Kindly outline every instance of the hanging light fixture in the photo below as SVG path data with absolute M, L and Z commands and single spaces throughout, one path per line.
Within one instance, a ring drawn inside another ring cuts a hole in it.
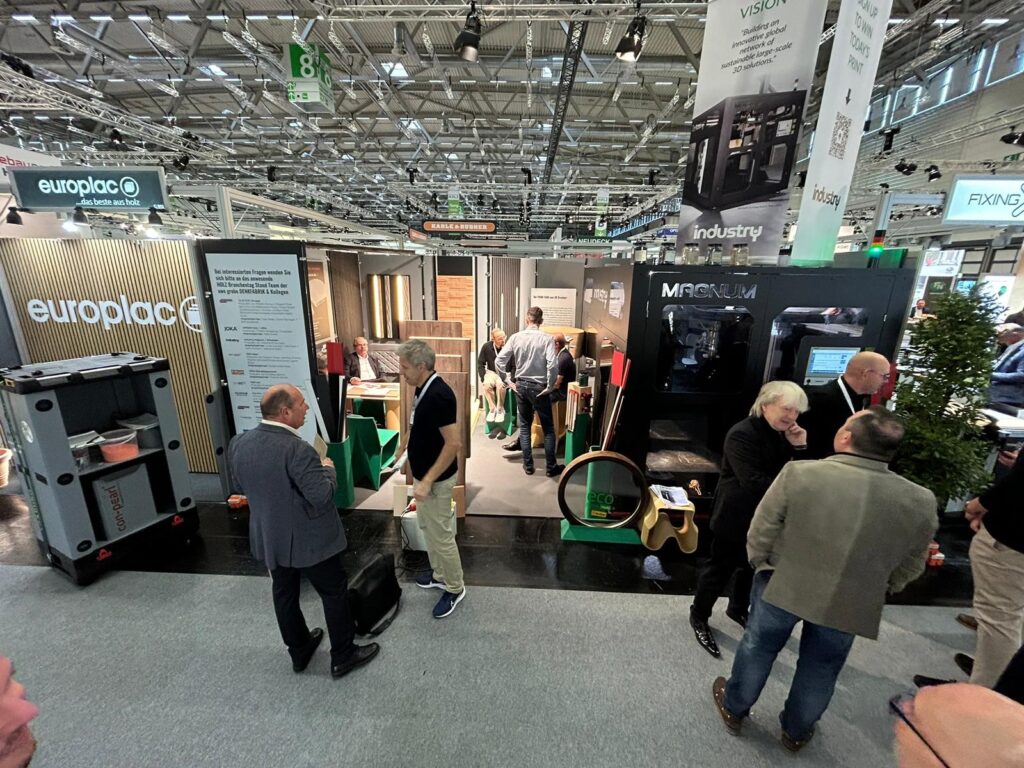
M 1015 144 L 1020 144 L 1024 143 L 1024 132 L 1017 132 L 1015 126 L 1011 126 L 1010 131 L 999 138 L 1001 142 L 1012 145 Z
M 162 217 L 161 217 L 154 206 L 149 209 L 148 224 L 152 226 L 159 226 L 163 225 Z
M 454 50 L 462 59 L 471 62 L 477 62 L 479 54 L 479 48 L 482 32 L 482 23 L 476 8 L 476 2 L 470 2 L 470 9 L 463 29 L 458 35 L 454 44 Z
M 937 166 L 933 164 L 926 169 L 927 177 L 929 182 L 935 181 L 942 178 L 942 174 Z
M 23 220 L 16 206 L 11 206 L 8 210 L 5 223 L 15 225 L 23 225 Z
M 635 64 L 641 53 L 646 24 L 646 18 L 640 14 L 640 0 L 636 4 L 637 14 L 630 23 L 625 34 L 620 41 L 615 51 L 616 59 Z

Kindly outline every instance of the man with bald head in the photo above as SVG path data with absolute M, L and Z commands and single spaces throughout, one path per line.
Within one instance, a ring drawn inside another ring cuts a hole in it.
M 829 384 L 807 388 L 809 410 L 800 416 L 799 423 L 807 431 L 808 437 L 807 459 L 819 459 L 833 454 L 833 437 L 850 416 L 868 407 L 872 396 L 878 392 L 890 377 L 890 363 L 884 356 L 875 352 L 863 351 L 856 354 L 849 360 L 843 375 Z
M 567 400 L 568 384 L 576 379 L 577 369 L 576 364 L 571 352 L 568 348 L 568 342 L 564 333 L 558 332 L 553 335 L 556 352 L 556 358 L 557 374 L 550 397 L 553 402 Z
M 252 555 L 265 564 L 272 578 L 273 603 L 281 634 L 290 656 L 295 673 L 306 669 L 324 635 L 323 628 L 309 630 L 300 607 L 300 577 L 304 575 L 321 597 L 331 646 L 331 675 L 338 679 L 374 658 L 380 649 L 374 642 L 360 647 L 353 643 L 355 631 L 347 600 L 347 578 L 341 554 L 346 546 L 346 536 L 333 500 L 338 484 L 333 461 L 321 457 L 299 433 L 309 409 L 301 390 L 287 383 L 267 388 L 260 402 L 262 421 L 257 427 L 235 437 L 228 448 L 228 459 L 233 489 L 247 497 L 249 506 L 249 533 Z

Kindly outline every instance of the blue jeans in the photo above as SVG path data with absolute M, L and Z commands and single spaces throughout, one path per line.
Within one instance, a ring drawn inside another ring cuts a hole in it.
M 844 665 L 854 641 L 854 635 L 804 621 L 796 670 L 783 711 L 780 715 L 783 731 L 793 739 L 801 741 L 810 737 L 816 724 L 827 708 L 833 694 L 837 678 Z M 800 617 L 762 600 L 763 592 L 771 577 L 771 571 L 763 571 L 756 574 L 751 594 L 751 605 L 747 627 L 735 657 L 731 675 L 726 685 L 725 708 L 735 716 L 746 717 L 762 692 L 776 657 L 785 645 Z
M 540 383 L 521 379 L 516 382 L 517 411 L 520 428 L 520 446 L 522 451 L 524 468 L 533 468 L 534 464 L 533 460 L 531 431 L 535 411 L 538 415 L 544 436 L 544 445 L 547 470 L 552 471 L 556 465 L 556 443 L 551 404 L 549 396 L 537 397 L 544 388 Z

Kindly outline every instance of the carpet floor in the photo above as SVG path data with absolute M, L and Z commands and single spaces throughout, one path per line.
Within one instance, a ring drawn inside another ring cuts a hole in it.
M 727 734 L 711 703 L 710 686 L 716 674 L 727 675 L 740 629 L 715 615 L 724 658 L 714 661 L 696 646 L 685 620 L 689 597 L 474 587 L 451 618 L 437 622 L 428 615 L 438 593 L 406 585 L 401 614 L 382 637 L 380 659 L 340 681 L 330 680 L 326 642 L 304 675 L 294 675 L 277 633 L 267 578 L 130 572 L 111 573 L 82 590 L 48 568 L 0 566 L 0 652 L 14 659 L 18 676 L 42 711 L 33 728 L 40 745 L 33 768 L 187 767 L 439 766 L 648 766 L 720 768 L 796 765 L 778 741 L 777 715 L 794 668 L 796 639 L 783 652 L 761 701 L 738 739 Z M 816 738 L 796 760 L 807 766 L 893 766 L 892 724 L 885 708 L 888 697 L 909 687 L 914 672 L 955 677 L 952 652 L 967 649 L 974 638 L 952 620 L 957 609 L 887 607 L 880 642 L 858 640 Z M 302 598 L 311 626 L 322 622 L 318 601 L 308 588 Z

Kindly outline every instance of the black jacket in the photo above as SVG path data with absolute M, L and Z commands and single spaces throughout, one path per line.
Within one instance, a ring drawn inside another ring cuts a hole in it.
M 833 454 L 833 441 L 838 430 L 852 414 L 837 379 L 829 384 L 806 388 L 810 409 L 799 417 L 798 422 L 808 432 L 808 447 L 805 458 L 810 459 L 824 458 Z M 847 384 L 847 390 L 855 408 L 860 410 L 867 406 L 865 397 L 857 394 Z
M 996 541 L 1019 552 L 1024 553 L 1024 463 L 1019 459 L 1007 474 L 979 496 L 979 501 L 988 511 L 983 520 L 984 526 Z
M 360 378 L 360 365 L 357 353 L 353 352 L 347 354 L 345 358 L 345 375 L 349 378 Z M 367 358 L 371 368 L 375 375 L 375 379 L 379 381 L 384 380 L 386 377 L 382 374 L 380 365 L 373 353 L 369 353 Z
M 482 382 L 487 371 L 496 372 L 495 361 L 498 354 L 493 341 L 487 341 L 480 349 L 478 356 L 478 375 L 481 382 Z
M 748 529 L 757 506 L 785 464 L 797 454 L 802 458 L 806 451 L 795 451 L 783 435 L 775 430 L 761 417 L 749 417 L 731 427 L 725 439 L 721 474 L 715 497 L 711 526 L 716 536 L 745 544 Z

